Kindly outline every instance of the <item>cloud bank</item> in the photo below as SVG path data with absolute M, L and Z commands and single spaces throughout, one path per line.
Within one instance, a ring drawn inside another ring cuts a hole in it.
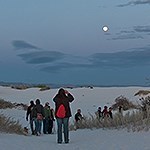
M 147 25 L 143 26 L 135 26 L 128 30 L 122 30 L 118 33 L 114 34 L 116 35 L 110 39 L 107 40 L 126 40 L 131 39 L 129 40 L 134 39 L 132 40 L 137 39 L 144 39 L 147 37 L 144 35 L 149 35 L 150 33 L 150 25 Z
M 130 68 L 140 66 L 149 66 L 150 64 L 150 58 L 149 60 L 150 52 L 150 46 L 141 48 L 137 49 L 134 49 L 126 51 L 117 52 L 113 53 L 96 53 L 87 57 L 75 56 L 67 54 L 57 51 L 46 51 L 42 50 L 18 54 L 19 57 L 28 64 L 40 66 L 40 70 L 51 73 L 61 72 L 62 70 L 87 69 L 98 69 L 103 68 L 107 69 L 120 68 L 118 69 Z M 135 29 L 139 29 L 138 27 Z
M 116 5 L 119 7 L 124 7 L 132 5 L 134 6 L 137 5 L 150 4 L 150 0 L 139 0 L 135 1 L 132 1 L 125 4 Z
M 37 47 L 24 41 L 20 40 L 16 40 L 12 41 L 12 44 L 16 50 L 25 49 L 38 49 L 36 50 L 41 49 Z
M 27 63 L 32 64 L 38 64 L 49 63 L 57 61 L 62 59 L 63 57 L 64 59 L 64 54 L 60 52 L 52 51 L 38 51 L 34 52 L 31 52 L 17 55 L 20 57 Z

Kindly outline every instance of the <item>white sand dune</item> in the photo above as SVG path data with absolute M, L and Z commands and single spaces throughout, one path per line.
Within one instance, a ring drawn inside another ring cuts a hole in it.
M 103 149 L 110 150 L 150 150 L 150 141 L 149 143 L 150 136 L 149 132 L 142 131 L 137 133 L 129 132 L 125 130 L 105 130 L 99 129 L 91 130 L 83 129 L 85 130 L 70 131 L 70 144 L 64 144 L 58 145 L 56 142 L 56 134 L 50 135 L 43 135 L 39 137 L 33 136 L 23 136 L 12 134 L 8 134 L 0 133 L 0 145 L 3 150 L 28 150 L 26 149 L 35 150 L 45 150 L 49 149 L 66 150 L 99 150 Z M 122 87 L 100 88 L 97 87 L 92 89 L 88 88 L 82 88 L 68 89 L 68 91 L 72 93 L 76 99 L 72 102 L 71 106 L 72 110 L 72 114 L 74 114 L 77 108 L 81 108 L 83 114 L 88 114 L 88 112 L 93 113 L 96 111 L 98 106 L 102 107 L 105 105 L 111 106 L 114 102 L 115 98 L 121 95 L 125 96 L 130 100 L 136 103 L 140 97 L 134 95 L 137 91 L 145 89 L 149 91 L 149 88 L 143 87 Z M 0 97 L 8 101 L 29 104 L 30 99 L 35 100 L 36 98 L 40 98 L 43 105 L 47 100 L 53 108 L 54 104 L 52 100 L 58 89 L 51 89 L 47 91 L 41 91 L 37 88 L 33 88 L 25 90 L 16 90 L 9 87 L 0 87 Z M 7 109 L 5 110 L 0 110 L 0 112 L 19 120 L 23 126 L 28 125 L 28 123 L 25 119 L 25 111 L 21 110 L 11 109 Z

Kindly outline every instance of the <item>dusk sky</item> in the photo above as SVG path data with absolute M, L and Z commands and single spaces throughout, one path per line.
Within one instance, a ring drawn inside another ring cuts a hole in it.
M 108 85 L 146 85 L 147 79 L 150 79 L 150 0 L 68 0 L 0 0 L 0 81 L 9 82 L 42 83 L 71 84 L 85 84 Z M 109 30 L 106 32 L 102 31 L 103 26 L 108 26 Z

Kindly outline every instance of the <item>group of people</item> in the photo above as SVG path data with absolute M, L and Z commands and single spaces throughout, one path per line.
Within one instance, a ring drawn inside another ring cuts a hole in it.
M 52 132 L 53 126 L 53 122 L 55 121 L 54 117 L 56 118 L 57 126 L 57 143 L 61 144 L 63 142 L 63 138 L 62 134 L 64 134 L 64 141 L 65 143 L 69 143 L 69 119 L 72 115 L 71 113 L 70 104 L 74 99 L 73 95 L 69 92 L 68 91 L 63 89 L 64 88 L 60 88 L 58 91 L 58 93 L 54 96 L 53 101 L 55 104 L 55 111 L 51 108 L 48 102 L 45 103 L 45 107 L 41 104 L 39 99 L 36 99 L 35 103 L 34 105 L 34 101 L 30 101 L 30 105 L 27 110 L 26 117 L 27 122 L 29 119 L 30 123 L 30 126 L 32 134 L 37 136 L 41 134 L 42 124 L 43 122 L 43 133 L 46 134 L 51 134 Z M 98 109 L 95 114 L 99 118 L 97 119 L 102 119 L 108 117 L 113 119 L 112 108 L 110 107 L 104 106 L 104 108 L 102 111 L 100 106 Z M 76 125 L 78 125 L 78 121 L 79 122 L 84 119 L 83 115 L 81 113 L 81 109 L 77 109 L 77 111 L 74 117 Z
M 42 105 L 39 99 L 36 99 L 35 103 L 31 99 L 30 104 L 30 105 L 27 110 L 26 114 L 26 118 L 27 122 L 29 119 L 30 124 L 30 128 L 31 128 L 32 135 L 37 135 L 37 136 L 41 134 L 42 126 L 43 124 L 43 133 L 46 134 L 51 134 L 52 132 L 54 117 L 54 112 L 52 108 L 50 106 L 48 102 L 45 103 L 45 106 Z
M 105 118 L 109 118 L 113 119 L 113 116 L 112 109 L 110 106 L 109 108 L 106 106 L 105 105 L 102 111 L 101 107 L 98 107 L 98 110 L 95 112 L 97 119 L 101 120 Z M 82 122 L 83 119 L 84 121 L 84 118 L 81 112 L 81 109 L 77 109 L 77 111 L 74 117 L 75 121 L 75 129 L 78 129 L 80 125 Z
M 113 116 L 112 109 L 110 106 L 109 108 L 106 106 L 105 105 L 102 111 L 101 107 L 98 107 L 98 109 L 95 114 L 96 114 L 96 115 L 98 119 L 102 119 L 108 117 L 112 119 L 113 119 Z
M 30 101 L 30 105 L 27 110 L 26 117 L 27 122 L 29 119 L 30 123 L 30 126 L 32 134 L 37 136 L 41 134 L 42 124 L 43 122 L 43 133 L 46 134 L 51 134 L 52 132 L 53 125 L 53 121 L 55 121 L 54 116 L 55 116 L 57 124 L 57 143 L 61 144 L 63 141 L 62 133 L 63 134 L 64 132 L 64 141 L 65 143 L 69 143 L 69 118 L 71 117 L 71 113 L 70 104 L 74 99 L 73 95 L 68 92 L 69 91 L 62 89 L 64 88 L 60 88 L 58 91 L 58 93 L 54 96 L 53 101 L 55 104 L 55 113 L 54 111 L 50 106 L 48 102 L 46 102 L 44 108 L 43 106 L 40 102 L 39 98 L 38 100 L 37 98 L 34 105 L 34 101 Z

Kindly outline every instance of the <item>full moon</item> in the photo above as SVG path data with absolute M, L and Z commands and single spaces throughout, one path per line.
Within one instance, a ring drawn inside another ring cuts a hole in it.
M 110 29 L 106 26 L 103 26 L 102 29 L 105 33 L 106 32 Z

